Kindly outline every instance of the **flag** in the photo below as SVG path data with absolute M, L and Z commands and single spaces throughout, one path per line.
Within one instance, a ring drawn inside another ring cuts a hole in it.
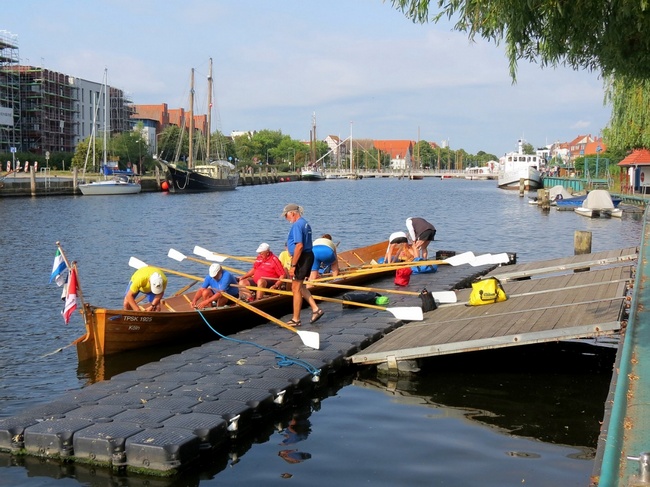
M 65 281 L 67 266 L 59 248 L 57 248 L 53 265 L 52 270 L 51 277 L 49 282 L 55 281 L 58 286 L 62 286 L 65 282 Z
M 62 314 L 64 318 L 65 323 L 68 324 L 71 316 L 77 307 L 77 281 L 76 270 L 73 268 L 70 272 L 69 281 L 67 287 L 67 294 L 64 307 Z

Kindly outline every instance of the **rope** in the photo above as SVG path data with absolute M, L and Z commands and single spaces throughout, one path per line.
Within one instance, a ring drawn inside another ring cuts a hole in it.
M 249 341 L 236 339 L 231 337 L 225 336 L 212 327 L 201 311 L 197 309 L 197 311 L 203 320 L 210 329 L 221 338 L 227 340 L 243 344 L 251 345 L 275 354 L 278 366 L 283 367 L 294 365 L 300 366 L 307 370 L 312 376 L 319 377 L 321 371 L 307 362 L 297 358 L 289 356 L 271 348 Z

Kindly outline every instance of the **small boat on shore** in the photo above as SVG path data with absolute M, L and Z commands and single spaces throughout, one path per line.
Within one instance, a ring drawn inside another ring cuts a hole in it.
M 217 336 L 207 325 L 214 326 L 221 334 L 228 335 L 266 321 L 255 312 L 238 305 L 231 305 L 204 309 L 200 313 L 190 305 L 196 290 L 187 290 L 163 299 L 163 310 L 154 312 L 111 309 L 84 303 L 83 310 L 86 333 L 75 341 L 79 361 L 136 349 L 188 342 L 212 341 Z M 395 270 L 369 269 L 361 267 L 370 265 L 384 256 L 388 243 L 384 241 L 338 254 L 341 273 L 336 283 L 358 285 Z M 285 295 L 270 295 L 249 304 L 275 317 L 291 311 L 292 297 Z M 331 287 L 320 286 L 315 282 L 312 291 L 319 295 L 331 295 L 341 291 Z

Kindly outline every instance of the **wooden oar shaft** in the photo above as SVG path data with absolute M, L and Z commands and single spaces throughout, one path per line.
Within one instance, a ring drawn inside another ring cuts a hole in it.
M 189 260 L 207 265 L 211 265 L 215 262 L 213 262 L 188 256 L 184 257 Z M 237 274 L 243 274 L 246 272 L 232 267 L 231 267 L 223 265 L 224 264 L 218 264 L 224 269 Z
M 316 300 L 358 306 L 381 310 L 386 312 L 387 308 L 381 306 L 344 300 L 333 298 L 320 296 L 312 294 L 312 297 Z M 259 290 L 276 294 L 287 295 L 293 295 L 292 291 L 286 291 L 274 289 L 258 287 L 256 286 L 242 286 L 255 291 Z
M 228 299 L 249 310 L 267 319 L 280 326 L 296 333 L 298 333 L 297 329 L 287 324 L 275 317 L 257 308 L 246 302 L 234 297 L 225 292 L 220 293 Z
M 316 280 L 314 281 L 306 281 L 306 284 L 312 284 L 315 286 L 327 287 L 332 288 L 354 290 L 370 292 L 382 292 L 400 294 L 414 296 L 419 296 L 420 293 L 412 291 L 395 290 L 378 288 L 358 286 L 351 285 L 339 284 L 327 282 L 323 282 L 320 280 Z M 289 283 L 292 281 L 285 279 L 277 279 L 281 281 Z

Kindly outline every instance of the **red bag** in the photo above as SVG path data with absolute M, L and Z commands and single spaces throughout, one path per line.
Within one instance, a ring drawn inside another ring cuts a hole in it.
M 410 277 L 413 271 L 410 267 L 405 267 L 397 270 L 396 273 L 394 283 L 398 286 L 407 286 L 410 281 Z

